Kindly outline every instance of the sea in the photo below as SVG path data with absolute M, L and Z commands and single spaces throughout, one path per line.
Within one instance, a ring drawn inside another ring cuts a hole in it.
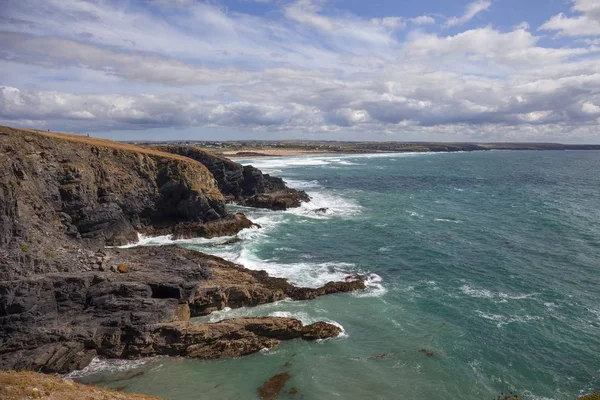
M 278 399 L 344 399 L 487 400 L 514 392 L 524 399 L 572 399 L 600 388 L 600 151 L 493 151 L 483 152 L 309 156 L 240 160 L 285 180 L 292 187 L 305 190 L 313 200 L 289 211 L 272 211 L 230 206 L 231 211 L 242 211 L 263 228 L 240 231 L 240 242 L 232 243 L 229 238 L 173 240 L 169 237 L 141 238 L 135 245 L 152 246 L 172 243 L 225 258 L 251 269 L 262 269 L 300 286 L 315 287 L 357 273 L 368 275 L 368 288 L 362 292 L 326 296 L 310 301 L 284 301 L 252 308 L 226 309 L 192 321 L 209 322 L 245 316 L 271 316 L 296 317 L 306 323 L 329 321 L 343 328 L 340 337 L 317 342 L 287 341 L 275 349 L 240 358 L 211 361 L 162 357 L 131 361 L 95 360 L 89 367 L 70 376 L 81 381 L 132 392 L 156 395 L 175 400 L 258 399 L 257 388 L 274 375 L 287 371 L 291 376 Z

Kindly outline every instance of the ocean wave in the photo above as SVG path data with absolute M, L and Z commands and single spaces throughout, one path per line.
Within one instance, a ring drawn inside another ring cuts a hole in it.
M 138 233 L 138 237 L 137 241 L 126 244 L 127 245 L 117 246 L 117 248 L 129 248 L 143 246 L 160 246 L 176 244 L 185 244 L 208 245 L 218 245 L 223 244 L 235 237 L 237 235 L 227 236 L 222 236 L 214 238 L 203 238 L 177 239 L 173 239 L 173 235 L 149 236 Z M 251 230 L 256 230 L 256 228 L 247 228 Z
M 358 214 L 362 211 L 363 207 L 352 200 L 343 197 L 327 191 L 308 191 L 311 198 L 310 202 L 303 202 L 300 207 L 287 210 L 285 213 L 316 219 L 328 219 L 334 217 L 346 217 Z M 316 212 L 316 210 L 324 210 L 324 212 Z
M 81 370 L 74 371 L 63 376 L 65 379 L 77 379 L 100 372 L 123 372 L 138 368 L 148 363 L 157 359 L 159 357 L 150 357 L 133 360 L 111 359 L 104 359 L 97 357 L 95 357 L 88 366 Z
M 318 181 L 314 180 L 308 181 L 298 180 L 286 178 L 285 181 L 288 187 L 302 190 L 314 188 L 320 188 L 322 187 Z
M 371 273 L 366 275 L 365 286 L 366 284 L 366 290 L 359 292 L 354 292 L 354 296 L 359 298 L 372 297 L 381 297 L 387 293 L 387 289 L 383 286 L 382 281 L 383 281 L 382 277 L 375 273 Z
M 342 281 L 349 276 L 355 273 L 355 265 L 350 263 L 336 262 L 329 262 L 317 263 L 309 262 L 287 263 L 279 263 L 271 259 L 263 260 L 256 257 L 250 249 L 243 247 L 238 257 L 233 261 L 240 264 L 249 269 L 256 270 L 265 270 L 270 276 L 284 278 L 288 279 L 294 285 L 314 288 L 322 286 L 331 281 Z
M 423 152 L 419 153 L 377 153 L 359 154 L 337 155 L 310 155 L 298 156 L 276 157 L 265 157 L 241 159 L 237 161 L 245 165 L 251 165 L 267 173 L 281 172 L 284 168 L 292 168 L 310 166 L 353 166 L 362 164 L 355 162 L 361 159 L 388 158 L 392 157 L 399 158 L 421 156 L 427 156 L 441 154 L 438 152 Z

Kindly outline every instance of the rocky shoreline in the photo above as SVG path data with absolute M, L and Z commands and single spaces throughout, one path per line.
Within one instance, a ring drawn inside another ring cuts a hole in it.
M 269 277 L 266 272 L 249 270 L 220 258 L 174 246 L 123 248 L 108 247 L 135 241 L 139 232 L 149 235 L 172 234 L 176 237 L 210 237 L 230 235 L 255 225 L 242 214 L 229 214 L 225 208 L 226 201 L 274 209 L 296 207 L 309 199 L 306 193 L 287 188 L 282 180 L 222 158 L 180 148 L 148 149 L 101 140 L 0 127 L 0 163 L 9 167 L 0 172 L 0 369 L 32 370 L 49 373 L 65 373 L 84 368 L 96 357 L 131 359 L 159 355 L 183 356 L 210 359 L 239 356 L 275 347 L 282 340 L 298 339 L 313 340 L 335 337 L 341 332 L 339 327 L 323 322 L 306 325 L 295 319 L 274 317 L 233 319 L 210 324 L 192 324 L 189 319 L 226 308 L 250 307 L 284 299 L 309 300 L 318 296 L 365 289 L 364 276 L 353 276 L 346 282 L 331 282 L 319 288 L 299 288 L 280 278 Z

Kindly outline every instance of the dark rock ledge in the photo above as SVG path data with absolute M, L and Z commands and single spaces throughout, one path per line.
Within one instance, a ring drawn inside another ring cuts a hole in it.
M 126 359 L 158 355 L 184 356 L 208 359 L 240 356 L 277 346 L 281 340 L 298 339 L 311 340 L 335 337 L 340 333 L 339 327 L 321 322 L 305 326 L 296 319 L 271 317 L 228 320 L 212 324 L 191 324 L 188 319 L 227 307 L 254 306 L 287 298 L 306 300 L 322 295 L 364 289 L 364 281 L 360 276 L 349 282 L 331 282 L 318 289 L 295 287 L 284 279 L 269 277 L 266 272 L 249 270 L 219 258 L 173 246 L 107 249 L 88 257 L 97 257 L 104 271 L 75 273 L 54 273 L 0 283 L 0 369 L 24 369 L 52 373 L 64 373 L 86 367 L 95 356 Z M 123 265 L 125 273 L 115 272 Z

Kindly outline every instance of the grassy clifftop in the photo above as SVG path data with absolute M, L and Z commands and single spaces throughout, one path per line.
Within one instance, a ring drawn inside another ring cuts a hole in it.
M 62 379 L 54 375 L 47 375 L 30 372 L 8 372 L 0 371 L 0 398 L 4 400 L 24 400 L 32 399 L 55 400 L 79 400 L 83 399 L 90 400 L 160 400 L 158 397 L 135 394 L 127 394 L 107 389 L 85 385 Z

